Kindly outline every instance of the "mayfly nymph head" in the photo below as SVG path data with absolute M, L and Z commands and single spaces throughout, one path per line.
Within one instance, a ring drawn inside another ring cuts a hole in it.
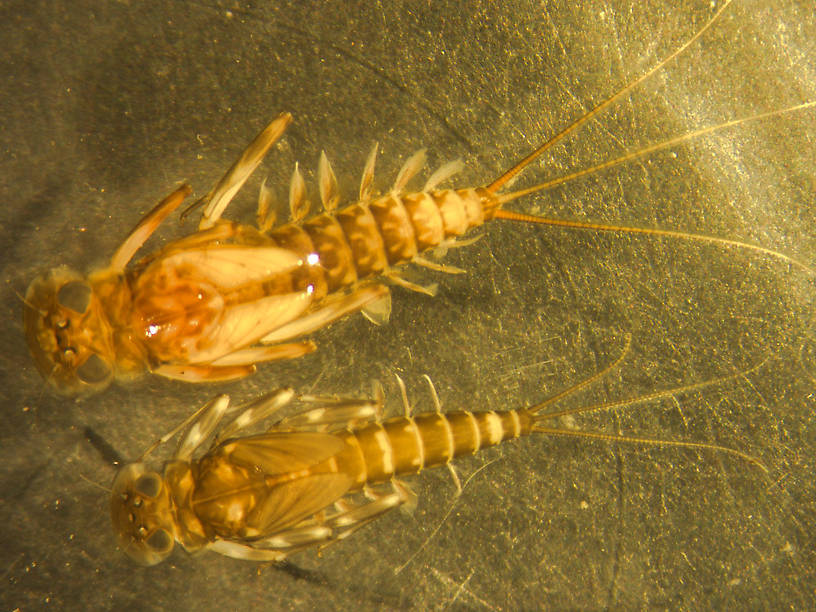
M 111 515 L 120 548 L 137 563 L 147 566 L 158 564 L 166 558 L 173 550 L 175 541 L 172 503 L 167 485 L 159 473 L 148 471 L 143 463 L 133 463 L 122 468 L 117 475 L 112 488 L 111 507 Z
M 23 320 L 27 343 L 38 369 L 43 376 L 60 394 L 72 396 L 97 392 L 109 386 L 114 374 L 109 348 L 110 340 L 109 326 L 105 320 L 91 286 L 85 277 L 65 266 L 61 266 L 39 276 L 30 284 L 26 293 Z

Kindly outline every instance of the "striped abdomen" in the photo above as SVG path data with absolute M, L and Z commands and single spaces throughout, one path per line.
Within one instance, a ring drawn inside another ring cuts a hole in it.
M 367 483 L 383 482 L 400 475 L 417 473 L 424 468 L 442 465 L 461 455 L 474 454 L 481 449 L 531 433 L 534 422 L 533 414 L 524 409 L 495 412 L 460 412 L 422 414 L 414 417 L 396 417 L 380 423 L 370 423 L 359 429 L 335 433 L 346 441 L 347 449 L 335 457 L 337 471 L 344 472 L 353 478 L 357 489 Z
M 495 208 L 493 196 L 480 189 L 462 189 L 458 190 L 439 190 L 406 194 L 391 193 L 370 201 L 356 203 L 336 212 L 326 212 L 300 224 L 288 224 L 272 230 L 267 234 L 276 245 L 291 249 L 300 254 L 317 253 L 325 271 L 328 291 L 332 292 L 355 283 L 359 280 L 384 273 L 390 266 L 408 262 L 421 252 L 438 246 L 448 239 L 460 236 L 470 229 L 483 224 Z

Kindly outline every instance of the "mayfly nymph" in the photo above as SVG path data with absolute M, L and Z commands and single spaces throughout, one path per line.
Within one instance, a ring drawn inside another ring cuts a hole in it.
M 228 397 L 219 395 L 159 442 L 165 442 L 186 425 L 179 447 L 160 473 L 147 467 L 143 458 L 159 444 L 149 447 L 140 460 L 121 468 L 112 487 L 111 514 L 120 547 L 139 564 L 153 565 L 168 557 L 177 542 L 190 553 L 208 549 L 238 559 L 279 562 L 294 553 L 340 540 L 394 508 L 415 503 L 415 496 L 400 478 L 428 468 L 446 465 L 460 456 L 474 454 L 488 447 L 535 433 L 726 452 L 763 467 L 756 459 L 735 450 L 712 444 L 623 436 L 547 426 L 546 421 L 569 415 L 627 406 L 692 391 L 748 373 L 744 373 L 622 401 L 545 413 L 548 406 L 599 379 L 622 361 L 623 355 L 603 371 L 533 407 L 498 411 L 442 411 L 431 386 L 436 411 L 412 415 L 404 396 L 405 414 L 382 420 L 382 393 L 370 399 L 345 399 L 296 395 L 292 389 L 281 389 L 239 408 L 230 410 Z M 304 402 L 309 408 L 277 421 L 261 433 L 241 436 L 241 432 L 261 422 L 295 400 Z M 194 452 L 212 437 L 212 443 L 203 455 L 194 459 Z M 224 416 L 238 414 L 219 429 Z
M 377 145 L 365 164 L 357 201 L 339 208 L 340 196 L 336 177 L 325 155 L 320 158 L 317 181 L 324 212 L 309 218 L 305 182 L 296 166 L 289 189 L 290 222 L 276 225 L 269 189 L 260 190 L 257 227 L 221 219 L 223 212 L 293 119 L 289 113 L 281 113 L 251 143 L 215 187 L 196 203 L 204 207 L 198 230 L 131 264 L 134 255 L 165 219 L 180 206 L 193 189 L 184 184 L 148 213 L 120 245 L 107 266 L 84 276 L 62 265 L 32 281 L 24 300 L 24 330 L 38 370 L 55 389 L 70 396 L 101 391 L 115 379 L 129 380 L 148 372 L 189 382 L 230 380 L 250 375 L 259 363 L 303 356 L 316 348 L 307 335 L 351 313 L 362 312 L 374 322 L 386 322 L 390 312 L 390 283 L 430 294 L 434 290 L 406 280 L 399 272 L 402 265 L 412 263 L 455 274 L 463 270 L 427 260 L 424 253 L 468 243 L 458 238 L 491 219 L 505 219 L 583 229 L 636 233 L 695 240 L 743 248 L 774 256 L 811 273 L 811 268 L 776 251 L 727 239 L 675 231 L 543 218 L 503 210 L 505 203 L 717 130 L 816 106 L 816 101 L 738 119 L 658 143 L 584 170 L 512 192 L 502 191 L 513 179 L 552 146 L 612 104 L 683 51 L 703 34 L 727 7 L 728 1 L 691 39 L 651 69 L 553 137 L 486 186 L 448 189 L 438 187 L 462 168 L 459 161 L 446 164 L 430 175 L 421 191 L 409 191 L 408 184 L 424 165 L 424 151 L 413 155 L 404 164 L 390 189 L 381 195 L 372 188 Z

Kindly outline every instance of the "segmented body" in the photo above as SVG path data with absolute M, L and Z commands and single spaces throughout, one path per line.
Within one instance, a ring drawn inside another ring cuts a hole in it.
M 381 423 L 373 422 L 359 429 L 342 430 L 329 433 L 290 433 L 261 435 L 229 441 L 213 449 L 190 468 L 195 475 L 195 488 L 191 495 L 182 495 L 180 499 L 190 498 L 188 511 L 220 538 L 237 539 L 268 537 L 329 506 L 345 495 L 360 491 L 365 487 L 389 482 L 394 478 L 418 473 L 423 469 L 443 465 L 464 454 L 474 454 L 480 450 L 532 432 L 533 416 L 526 411 L 499 412 L 461 412 L 428 414 L 415 417 L 397 417 Z M 321 448 L 310 457 L 296 456 L 288 470 L 280 473 L 266 470 L 266 455 L 280 451 L 291 453 L 298 443 L 304 449 Z M 303 503 L 300 511 L 291 513 L 286 521 L 280 520 L 270 508 L 279 510 L 282 499 L 294 499 L 293 491 L 308 500 L 314 487 L 323 490 L 315 505 Z M 322 460 L 328 449 L 333 452 Z
M 356 488 L 369 483 L 385 482 L 396 476 L 418 473 L 421 469 L 443 465 L 462 455 L 476 453 L 482 449 L 532 433 L 535 417 L 531 411 L 520 409 L 497 412 L 481 412 L 459 411 L 445 413 L 439 412 L 408 417 L 396 417 L 381 423 L 371 423 L 360 429 L 335 433 L 345 442 L 344 452 L 336 457 L 338 469 L 353 476 Z
M 281 561 L 293 552 L 343 539 L 365 524 L 402 505 L 414 503 L 416 497 L 399 479 L 507 441 L 534 433 L 545 433 L 614 441 L 713 450 L 729 453 L 761 466 L 756 459 L 734 450 L 705 443 L 670 441 L 549 427 L 544 422 L 560 416 L 625 406 L 697 390 L 747 373 L 622 401 L 545 413 L 546 407 L 601 378 L 622 362 L 623 355 L 605 370 L 536 406 L 511 410 L 483 412 L 462 411 L 442 412 L 437 400 L 435 412 L 411 416 L 405 399 L 405 415 L 380 421 L 382 398 L 367 400 L 342 400 L 334 398 L 297 398 L 318 406 L 278 421 L 263 433 L 240 437 L 242 431 L 258 423 L 296 399 L 293 390 L 282 389 L 241 408 L 237 416 L 221 429 L 218 425 L 230 410 L 227 396 L 218 397 L 194 414 L 187 432 L 162 474 L 150 470 L 141 462 L 124 466 L 115 479 L 111 500 L 112 521 L 121 546 L 135 561 L 152 566 L 168 556 L 177 542 L 190 552 L 207 549 L 240 559 Z M 196 460 L 192 453 L 218 432 L 208 451 Z
M 387 195 L 354 203 L 338 211 L 328 211 L 304 221 L 292 222 L 265 231 L 205 214 L 199 231 L 177 241 L 126 269 L 118 263 L 84 277 L 62 266 L 33 281 L 26 296 L 25 325 L 30 348 L 42 373 L 60 391 L 70 394 L 93 392 L 107 386 L 114 378 L 131 379 L 147 371 L 188 381 L 232 379 L 251 374 L 257 362 L 302 356 L 316 348 L 309 340 L 288 343 L 347 314 L 383 303 L 372 316 L 384 321 L 390 311 L 388 288 L 374 280 L 385 275 L 400 283 L 392 268 L 413 260 L 420 252 L 445 244 L 485 221 L 496 207 L 494 196 L 474 189 L 406 193 L 400 188 L 421 166 L 414 163 L 401 173 L 400 183 Z M 143 242 L 145 227 L 150 231 L 183 200 L 189 189 L 184 187 L 172 194 L 140 223 L 131 235 Z M 259 136 L 264 153 L 292 119 L 284 113 Z M 136 251 L 128 238 L 117 253 Z M 293 211 L 303 203 L 292 202 Z
M 305 255 L 319 253 L 328 292 L 336 291 L 351 286 L 360 281 L 386 273 L 389 268 L 410 262 L 418 255 L 455 239 L 488 220 L 498 206 L 495 196 L 479 189 L 461 189 L 457 190 L 437 190 L 403 194 L 395 191 L 371 201 L 355 203 L 335 213 L 325 213 L 300 224 L 290 224 L 272 230 L 267 234 L 272 243 Z
M 500 218 L 597 231 L 627 232 L 702 241 L 772 255 L 813 275 L 813 268 L 775 251 L 722 238 L 672 231 L 533 217 L 501 209 L 507 202 L 724 128 L 816 106 L 816 101 L 738 119 L 657 143 L 587 169 L 510 193 L 500 191 L 555 143 L 583 125 L 681 53 L 717 20 L 730 2 L 726 2 L 689 41 L 646 73 L 585 114 L 483 188 L 437 190 L 438 185 L 455 174 L 462 164 L 454 162 L 437 169 L 420 192 L 409 192 L 406 185 L 425 163 L 422 151 L 406 161 L 390 190 L 380 197 L 372 192 L 376 145 L 364 168 L 358 201 L 338 210 L 338 185 L 327 159 L 322 155 L 318 170 L 320 197 L 326 211 L 306 221 L 308 206 L 304 181 L 296 167 L 288 192 L 293 222 L 275 228 L 267 190 L 259 198 L 258 228 L 222 220 L 222 213 L 293 119 L 287 112 L 278 116 L 256 137 L 226 174 L 201 201 L 205 205 L 198 232 L 175 241 L 128 269 L 127 263 L 157 227 L 193 191 L 185 184 L 144 217 L 119 248 L 107 267 L 85 277 L 62 266 L 37 279 L 30 286 L 25 298 L 24 326 L 28 343 L 40 372 L 60 393 L 73 394 L 96 392 L 117 378 L 130 379 L 147 371 L 191 382 L 233 379 L 253 373 L 256 363 L 299 357 L 316 349 L 304 336 L 348 314 L 361 311 L 376 323 L 387 320 L 390 309 L 388 282 L 432 294 L 431 290 L 401 278 L 397 267 L 412 262 L 450 273 L 462 270 L 426 261 L 422 252 L 451 245 L 459 236 L 491 219 Z
M 173 460 L 167 463 L 163 474 L 148 471 L 143 463 L 130 464 L 121 470 L 114 484 L 111 505 L 113 521 L 123 549 L 139 563 L 156 564 L 168 555 L 176 541 L 190 552 L 206 548 L 241 559 L 279 560 L 296 551 L 340 539 L 389 510 L 412 501 L 413 494 L 396 478 L 448 463 L 457 457 L 534 432 L 539 407 L 498 412 L 442 412 L 371 421 L 326 432 L 318 430 L 330 427 L 338 408 L 329 404 L 278 423 L 265 433 L 218 442 L 198 460 L 192 459 L 192 451 L 213 432 L 228 406 L 224 395 L 206 406 L 194 423 Z M 236 432 L 290 401 L 294 393 L 284 388 L 239 416 L 227 429 Z M 361 400 L 354 409 L 353 416 L 365 419 L 379 409 L 377 402 Z M 355 503 L 350 496 L 363 490 L 369 498 L 365 503 Z M 376 492 L 375 487 L 384 483 L 393 484 L 391 492 Z M 342 418 L 349 416 L 348 402 L 342 404 Z

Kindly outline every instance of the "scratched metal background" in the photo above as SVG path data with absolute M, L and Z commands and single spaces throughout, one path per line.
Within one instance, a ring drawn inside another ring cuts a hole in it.
M 0 190 L 3 251 L 0 462 L 0 602 L 4 609 L 46 607 L 129 608 L 517 609 L 522 608 L 812 608 L 816 603 L 816 489 L 814 277 L 766 257 L 698 244 L 498 223 L 487 226 L 478 244 L 450 253 L 446 261 L 467 268 L 467 276 L 443 277 L 421 270 L 415 278 L 441 284 L 435 300 L 395 289 L 392 322 L 378 329 L 356 316 L 316 335 L 322 350 L 300 361 L 265 367 L 249 382 L 201 388 L 150 378 L 77 403 L 51 396 L 30 362 L 21 333 L 19 297 L 37 271 L 63 262 L 84 270 L 105 260 L 137 219 L 183 178 L 204 193 L 267 120 L 287 108 L 297 120 L 262 168 L 283 195 L 295 159 L 310 171 L 325 148 L 347 194 L 352 195 L 370 143 L 380 141 L 379 185 L 385 188 L 407 153 L 427 146 L 433 165 L 460 156 L 468 162 L 459 184 L 484 183 L 537 143 L 683 43 L 713 12 L 708 0 L 492 2 L 348 2 L 329 7 L 320 3 L 27 0 L 0 4 Z M 538 437 L 459 462 L 465 490 L 459 499 L 444 469 L 408 479 L 421 498 L 414 514 L 394 513 L 321 555 L 300 554 L 284 569 L 180 552 L 156 568 L 137 568 L 115 548 L 105 490 L 115 474 L 101 450 L 103 446 L 130 458 L 219 389 L 242 399 L 282 384 L 322 393 L 366 391 L 371 378 L 383 380 L 396 411 L 394 373 L 401 373 L 419 410 L 431 406 L 419 375 L 430 373 L 447 408 L 501 409 L 539 400 L 600 368 L 618 355 L 624 334 L 633 334 L 633 349 L 620 370 L 570 402 L 574 405 L 634 395 L 724 375 L 768 359 L 759 371 L 723 385 L 665 402 L 574 420 L 581 427 L 727 445 L 755 455 L 769 466 L 769 475 L 727 455 Z M 810 110 L 726 131 L 516 203 L 514 208 L 562 217 L 701 231 L 773 247 L 815 266 L 816 112 Z M 522 180 L 551 176 L 691 129 L 816 98 L 816 22 L 812 0 L 768 2 L 736 1 L 712 30 L 683 56 L 596 123 L 563 145 Z M 251 221 L 256 180 L 229 216 Z M 170 222 L 150 248 L 188 230 Z

